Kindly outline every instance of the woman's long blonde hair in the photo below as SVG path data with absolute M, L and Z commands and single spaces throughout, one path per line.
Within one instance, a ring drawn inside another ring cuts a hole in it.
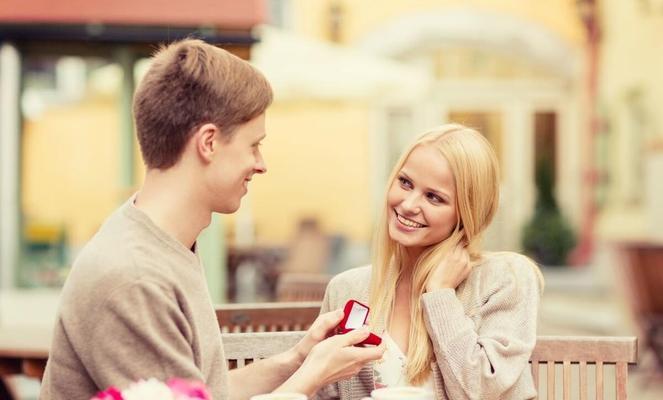
M 420 384 L 426 380 L 431 372 L 430 364 L 435 358 L 425 325 L 420 300 L 432 271 L 452 248 L 462 241 L 466 242 L 472 263 L 480 258 L 480 238 L 485 229 L 491 222 L 497 209 L 499 200 L 499 170 L 497 158 L 489 142 L 477 131 L 458 124 L 447 124 L 424 133 L 403 153 L 390 175 L 388 189 L 392 185 L 411 152 L 418 146 L 433 146 L 448 163 L 455 180 L 457 219 L 456 227 L 448 238 L 425 249 L 412 267 L 412 284 L 410 310 L 412 321 L 409 330 L 408 364 L 405 375 L 411 384 Z M 379 332 L 387 327 L 395 299 L 396 287 L 402 272 L 405 248 L 391 239 L 388 230 L 388 218 L 391 211 L 386 201 L 374 236 L 370 294 L 369 302 L 373 316 L 371 327 Z

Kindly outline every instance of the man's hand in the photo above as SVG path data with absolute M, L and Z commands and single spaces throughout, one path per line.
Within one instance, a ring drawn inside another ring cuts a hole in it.
M 366 363 L 379 359 L 383 356 L 386 347 L 384 343 L 376 347 L 354 347 L 353 345 L 360 343 L 368 337 L 369 333 L 368 329 L 362 328 L 340 335 L 332 336 L 314 345 L 301 367 L 280 387 L 276 391 L 287 391 L 304 393 L 310 396 L 322 387 L 357 374 Z
M 426 285 L 426 292 L 447 288 L 455 289 L 465 280 L 471 271 L 469 259 L 469 254 L 464 245 L 460 244 L 450 251 L 450 252 L 433 271 Z
M 301 339 L 294 348 L 300 363 L 304 361 L 311 350 L 314 346 L 333 334 L 333 331 L 341 321 L 344 315 L 342 309 L 337 309 L 339 310 L 332 311 L 319 315 L 308 330 L 304 338 Z

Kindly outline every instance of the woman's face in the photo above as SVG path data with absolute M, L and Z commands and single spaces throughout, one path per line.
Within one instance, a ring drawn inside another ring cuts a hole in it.
M 390 213 L 388 220 L 388 230 L 390 238 L 416 253 L 433 244 L 438 243 L 447 238 L 455 228 L 457 221 L 456 194 L 454 177 L 447 161 L 434 146 L 428 145 L 419 145 L 411 152 L 388 191 L 387 200 Z

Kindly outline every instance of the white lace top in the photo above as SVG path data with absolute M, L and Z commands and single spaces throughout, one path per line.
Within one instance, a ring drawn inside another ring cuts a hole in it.
M 374 366 L 375 388 L 403 386 L 413 386 L 407 381 L 406 374 L 407 357 L 406 356 L 386 331 L 381 336 L 386 346 L 386 350 L 382 359 L 375 362 Z M 434 390 L 433 378 L 432 373 L 427 380 L 423 384 L 418 386 L 428 389 Z

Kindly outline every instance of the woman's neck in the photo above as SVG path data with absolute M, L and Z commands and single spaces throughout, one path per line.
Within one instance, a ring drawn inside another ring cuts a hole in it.
M 401 262 L 401 266 L 402 274 L 406 275 L 411 276 L 417 262 L 424 249 L 418 247 L 416 248 L 404 248 L 403 255 Z

